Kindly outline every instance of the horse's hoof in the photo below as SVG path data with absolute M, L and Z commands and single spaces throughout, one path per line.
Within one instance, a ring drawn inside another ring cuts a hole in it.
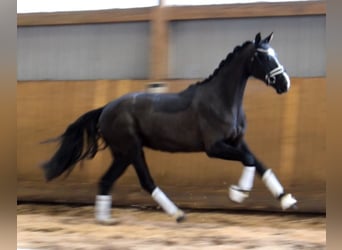
M 115 225 L 119 224 L 119 220 L 111 218 L 109 219 L 96 219 L 96 223 L 101 225 L 112 226 L 110 225 Z
M 298 206 L 295 204 L 293 205 L 288 209 L 298 210 Z
M 238 186 L 235 185 L 231 185 L 229 189 L 229 196 L 230 200 L 236 203 L 241 203 L 249 196 L 249 192 L 241 190 Z
M 186 217 L 185 214 L 182 210 L 178 210 L 174 216 L 176 220 L 177 223 L 181 223 L 181 222 L 185 221 Z
M 295 209 L 297 209 L 297 204 L 296 206 L 297 201 L 291 194 L 287 194 L 282 197 L 280 203 L 281 201 L 281 206 L 283 210 L 286 210 L 290 208 Z

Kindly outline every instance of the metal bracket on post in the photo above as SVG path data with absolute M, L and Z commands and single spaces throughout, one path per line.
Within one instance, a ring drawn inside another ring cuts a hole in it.
M 162 82 L 155 82 L 151 83 L 148 83 L 146 87 L 146 92 L 151 93 L 164 93 L 168 91 L 168 87 L 166 83 Z

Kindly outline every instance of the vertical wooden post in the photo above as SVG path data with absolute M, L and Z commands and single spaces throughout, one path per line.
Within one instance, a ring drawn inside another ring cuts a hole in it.
M 149 78 L 153 80 L 162 80 L 168 78 L 168 21 L 164 17 L 163 12 L 164 8 L 161 0 L 158 7 L 153 10 L 151 19 L 150 50 L 150 63 Z

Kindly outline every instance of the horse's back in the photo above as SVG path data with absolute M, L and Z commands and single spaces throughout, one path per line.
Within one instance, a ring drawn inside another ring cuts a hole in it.
M 100 117 L 100 124 L 104 124 L 108 123 L 108 120 L 113 120 L 126 115 L 130 115 L 139 117 L 142 113 L 148 116 L 155 114 L 163 114 L 167 115 L 169 113 L 178 114 L 187 110 L 191 106 L 195 90 L 190 87 L 184 91 L 177 93 L 164 93 L 158 94 L 142 92 L 136 92 L 127 94 L 116 99 L 110 102 L 105 106 L 101 116 Z
M 198 125 L 196 115 L 191 104 L 194 92 L 190 93 L 174 93 L 153 94 L 140 92 L 129 94 L 111 102 L 105 107 L 99 123 L 100 129 L 104 137 L 117 143 L 122 140 L 128 140 L 128 137 L 133 137 L 141 142 L 145 146 L 155 149 L 174 152 L 189 151 L 200 151 L 202 147 L 199 134 Z
M 194 95 L 195 95 L 195 88 L 192 87 L 194 86 L 190 86 L 189 88 L 179 93 L 174 93 L 156 94 L 153 98 L 153 107 L 154 111 L 158 112 L 173 113 L 181 112 L 189 108 L 192 103 Z
M 195 89 L 190 87 L 184 91 L 177 93 L 170 93 L 153 95 L 148 109 L 142 108 L 135 113 L 138 123 L 139 131 L 142 136 L 145 145 L 151 148 L 164 151 L 177 152 L 187 152 L 200 151 L 203 149 L 198 125 L 196 109 L 193 105 L 193 98 L 195 94 Z

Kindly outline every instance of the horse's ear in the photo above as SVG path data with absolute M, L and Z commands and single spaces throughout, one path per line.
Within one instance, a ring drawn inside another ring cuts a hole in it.
M 273 36 L 273 32 L 268 36 L 264 39 L 265 44 L 266 43 L 270 43 L 270 42 L 273 38 L 274 34 Z
M 261 36 L 260 32 L 256 34 L 254 42 L 256 46 L 257 45 L 259 44 L 261 40 Z

